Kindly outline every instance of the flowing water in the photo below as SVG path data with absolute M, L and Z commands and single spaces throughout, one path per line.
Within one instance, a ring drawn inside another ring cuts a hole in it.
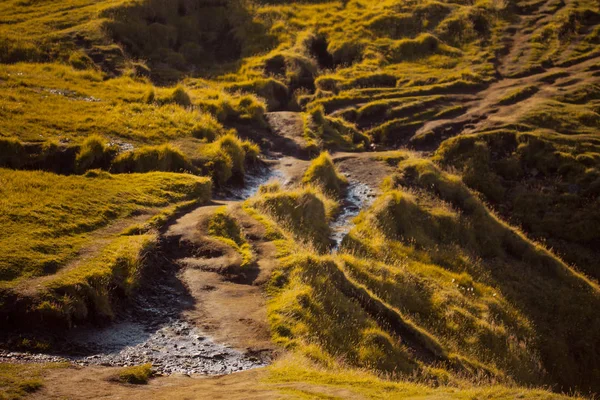
M 375 191 L 368 185 L 356 181 L 350 180 L 346 195 L 341 205 L 341 213 L 334 219 L 330 225 L 332 232 L 332 239 L 334 243 L 332 248 L 332 252 L 338 251 L 344 238 L 352 228 L 352 220 L 359 214 L 361 210 L 368 207 L 373 203 L 375 196 Z
M 40 354 L 0 351 L 0 361 L 21 362 L 49 362 L 66 361 L 81 365 L 128 366 L 151 363 L 156 372 L 162 374 L 180 373 L 221 375 L 268 365 L 270 360 L 267 354 L 242 352 L 214 341 L 199 328 L 194 326 L 183 317 L 183 310 L 193 307 L 193 302 L 175 275 L 167 272 L 165 277 L 142 291 L 129 306 L 127 315 L 121 316 L 112 324 L 103 328 L 83 327 L 73 329 L 63 338 L 64 350 L 59 354 Z M 331 224 L 333 245 L 332 251 L 337 251 L 344 237 L 352 226 L 351 221 L 365 207 L 371 204 L 374 197 L 373 190 L 367 185 L 351 180 L 342 207 L 342 211 Z M 286 185 L 286 176 L 277 168 L 267 168 L 247 174 L 244 185 L 217 194 L 218 198 L 225 200 L 244 200 L 256 194 L 260 186 L 270 181 L 278 181 Z

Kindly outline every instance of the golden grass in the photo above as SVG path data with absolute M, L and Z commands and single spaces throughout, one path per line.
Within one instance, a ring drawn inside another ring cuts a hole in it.
M 65 368 L 67 364 L 20 364 L 0 363 L 0 399 L 5 400 L 18 400 L 38 391 L 47 383 L 44 380 L 44 373 L 49 370 L 57 368 Z
M 147 384 L 152 376 L 152 364 L 145 364 L 143 365 L 135 366 L 123 368 L 118 372 L 116 378 L 119 382 L 133 384 Z
M 138 175 L 112 175 L 102 172 L 81 176 L 60 176 L 49 173 L 14 171 L 2 169 L 0 173 L 1 209 L 1 224 L 5 233 L 1 239 L 2 257 L 1 266 L 3 286 L 16 284 L 20 280 L 54 273 L 61 268 L 92 240 L 93 232 L 118 220 L 146 213 L 149 219 L 167 206 L 192 200 L 202 202 L 210 198 L 210 183 L 208 179 L 185 175 L 158 173 Z
M 324 149 L 364 150 L 374 142 L 403 142 L 428 121 L 461 115 L 465 98 L 497 79 L 498 60 L 517 9 L 539 6 L 490 1 L 448 3 L 356 0 L 337 2 L 231 2 L 228 7 L 202 2 L 207 8 L 160 0 L 76 1 L 66 4 L 9 0 L 0 5 L 0 61 L 0 88 L 0 163 L 11 168 L 32 168 L 41 163 L 26 163 L 29 142 L 41 142 L 39 159 L 64 148 L 74 152 L 72 172 L 100 168 L 123 172 L 160 170 L 209 174 L 217 185 L 243 178 L 247 165 L 258 157 L 258 146 L 237 138 L 234 130 L 264 130 L 266 110 L 302 110 L 309 153 Z M 274 340 L 290 349 L 296 357 L 272 366 L 272 379 L 279 382 L 302 381 L 344 388 L 369 398 L 397 398 L 404 395 L 471 398 L 555 397 L 547 392 L 498 386 L 471 387 L 483 383 L 554 384 L 559 389 L 597 390 L 597 285 L 499 218 L 455 175 L 448 174 L 432 163 L 403 152 L 386 158 L 400 170 L 385 182 L 383 195 L 356 220 L 356 226 L 343 243 L 341 254 L 324 256 L 329 247 L 329 223 L 338 206 L 313 186 L 286 191 L 271 185 L 245 204 L 245 209 L 264 224 L 269 238 L 274 239 L 282 261 L 269 286 L 269 314 Z M 150 228 L 162 225 L 172 212 L 210 194 L 208 179 L 179 174 L 112 175 L 94 170 L 81 177 L 0 170 L 0 224 L 9 237 L 0 243 L 0 276 L 4 289 L 44 278 L 36 311 L 69 319 L 87 318 L 89 302 L 103 317 L 112 315 L 110 286 L 127 293 L 135 283 L 143 253 L 155 240 Z M 515 121 L 531 133 L 501 132 L 459 137 L 445 142 L 434 158 L 445 166 L 452 166 L 493 205 L 509 206 L 516 220 L 536 238 L 556 239 L 575 253 L 588 252 L 571 258 L 592 271 L 596 191 L 600 188 L 594 134 L 598 124 L 598 87 L 586 83 L 524 109 Z M 532 21 L 531 36 L 517 53 L 524 61 L 506 73 L 516 75 L 546 66 L 569 65 L 598 53 L 597 6 L 585 0 L 566 4 L 545 3 L 542 23 Z M 236 221 L 221 208 L 210 221 L 210 232 L 238 249 L 249 262 L 252 256 Z M 320 156 L 307 173 L 304 183 L 323 186 L 326 194 L 339 196 L 345 184 L 326 155 Z M 503 106 L 531 97 L 537 88 L 525 86 L 498 99 Z M 418 382 L 392 382 L 374 377 L 374 373 Z M 311 392 L 290 388 L 288 394 L 311 398 Z M 544 128 L 575 137 L 571 140 L 536 128 Z M 539 216 L 540 212 L 556 205 L 557 214 Z M 541 181 L 552 194 L 540 193 L 537 184 Z M 99 234 L 105 241 L 94 249 Z M 76 255 L 90 252 L 83 262 Z
M 339 198 L 343 197 L 345 189 L 348 184 L 347 179 L 342 175 L 338 173 L 329 153 L 324 152 L 312 161 L 303 178 L 303 183 L 318 186 L 327 194 L 335 198 Z
M 248 267 L 255 262 L 255 256 L 251 246 L 247 241 L 243 232 L 235 218 L 229 213 L 226 206 L 224 206 L 216 210 L 214 214 L 210 218 L 208 224 L 208 233 L 212 236 L 223 242 L 227 245 L 232 247 L 239 253 L 242 258 L 240 266 L 242 268 Z

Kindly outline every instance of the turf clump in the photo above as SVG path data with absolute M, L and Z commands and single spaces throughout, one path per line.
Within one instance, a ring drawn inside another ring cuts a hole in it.
M 108 145 L 103 137 L 97 135 L 93 135 L 85 139 L 81 145 L 75 161 L 77 170 L 83 172 L 92 169 L 108 169 L 112 160 L 114 157 L 116 152 L 114 148 Z
M 134 384 L 138 385 L 147 384 L 152 376 L 153 375 L 152 368 L 152 364 L 144 364 L 142 365 L 123 368 L 117 373 L 116 380 L 122 383 Z
M 182 152 L 170 145 L 164 145 L 160 146 L 147 146 L 131 151 L 123 153 L 116 157 L 111 166 L 112 171 L 120 173 L 129 173 L 136 172 L 140 173 L 153 171 L 174 172 L 179 172 L 194 171 L 193 167 Z
M 327 194 L 334 197 L 339 198 L 343 197 L 348 182 L 346 178 L 338 173 L 330 155 L 325 152 L 312 161 L 303 178 L 303 183 L 318 186 Z
M 208 221 L 208 233 L 219 240 L 232 247 L 239 253 L 242 258 L 241 268 L 249 267 L 255 260 L 251 245 L 247 241 L 244 234 L 235 218 L 228 212 L 227 207 L 222 207 L 215 211 Z
M 213 177 L 215 184 L 220 185 L 224 184 L 232 178 L 243 179 L 246 170 L 246 166 L 255 163 L 260 152 L 258 146 L 249 141 L 243 141 L 233 134 L 227 134 L 220 137 L 214 142 L 200 145 L 196 158 L 192 162 L 207 174 Z
M 313 188 L 307 187 L 291 191 L 286 191 L 276 187 L 272 187 L 267 190 L 262 190 L 259 196 L 250 200 L 252 207 L 270 216 L 297 237 L 299 241 L 309 244 L 319 251 L 324 251 L 330 246 L 330 229 L 328 223 L 337 210 L 337 204 Z

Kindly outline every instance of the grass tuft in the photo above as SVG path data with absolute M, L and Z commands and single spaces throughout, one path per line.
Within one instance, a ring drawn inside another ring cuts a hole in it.
M 327 194 L 334 197 L 339 198 L 343 197 L 345 189 L 348 184 L 348 182 L 346 178 L 338 173 L 328 152 L 323 152 L 321 155 L 312 161 L 303 178 L 303 183 L 318 186 Z
M 129 367 L 123 368 L 117 373 L 116 381 L 117 380 L 122 383 L 141 385 L 148 384 L 149 381 L 153 374 L 151 364 L 145 364 L 143 365 Z

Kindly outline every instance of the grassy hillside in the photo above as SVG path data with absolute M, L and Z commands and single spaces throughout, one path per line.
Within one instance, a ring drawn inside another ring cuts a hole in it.
M 0 248 L 4 256 L 0 262 L 0 300 L 2 316 L 14 324 L 35 324 L 40 320 L 49 323 L 67 324 L 88 319 L 112 317 L 116 299 L 129 293 L 136 284 L 143 264 L 143 255 L 155 244 L 156 236 L 155 229 L 160 227 L 169 216 L 181 208 L 205 202 L 211 197 L 211 179 L 182 174 L 156 173 L 124 175 L 113 175 L 98 170 L 90 171 L 83 176 L 62 176 L 49 173 L 0 169 L 1 215 L 0 223 L 5 233 L 0 241 Z
M 442 172 L 430 162 L 402 153 L 392 159 L 406 158 L 386 183 L 385 190 L 372 207 L 357 218 L 356 227 L 344 240 L 341 252 L 332 256 L 322 256 L 309 251 L 283 250 L 280 270 L 273 277 L 271 291 L 273 297 L 269 309 L 274 339 L 287 348 L 298 351 L 324 366 L 347 364 L 401 377 L 411 376 L 427 382 L 439 384 L 459 384 L 463 379 L 487 382 L 515 382 L 528 385 L 558 384 L 565 389 L 574 383 L 585 390 L 595 390 L 597 359 L 593 349 L 598 340 L 595 314 L 600 298 L 599 286 L 565 264 L 541 245 L 529 240 L 520 232 L 501 221 L 455 176 Z
M 177 212 L 209 200 L 213 189 L 240 183 L 264 153 L 283 153 L 293 170 L 305 155 L 316 156 L 291 185 L 267 184 L 243 208 L 263 225 L 280 261 L 266 287 L 272 340 L 290 354 L 270 367 L 266 381 L 279 386 L 289 383 L 331 387 L 370 398 L 395 398 L 399 395 L 469 398 L 553 398 L 551 393 L 528 388 L 545 387 L 558 393 L 600 393 L 600 287 L 600 213 L 600 6 L 596 0 L 343 0 L 339 1 L 219 0 L 76 0 L 71 2 L 6 0 L 0 6 L 0 229 L 0 317 L 22 325 L 39 323 L 66 328 L 76 323 L 112 319 L 119 301 L 132 293 L 161 234 L 160 229 Z M 332 252 L 330 224 L 345 206 L 350 183 L 334 163 L 336 151 L 362 152 L 393 149 L 364 160 L 365 175 L 378 158 L 395 170 L 383 183 L 368 177 L 370 186 L 382 185 L 373 204 L 359 214 L 340 248 Z M 220 208 L 207 222 L 207 235 L 238 252 L 245 267 L 261 258 L 239 219 Z M 0 373 L 8 388 L 0 396 L 24 396 L 29 389 L 19 381 L 25 370 L 4 365 Z M 289 137 L 274 134 L 267 113 L 293 112 L 299 129 Z M 308 399 L 313 393 L 294 386 L 286 394 Z

